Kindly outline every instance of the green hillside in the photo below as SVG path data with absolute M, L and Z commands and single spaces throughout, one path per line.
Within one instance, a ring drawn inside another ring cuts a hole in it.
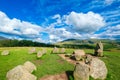
M 120 49 L 120 40 L 116 40 L 102 39 L 88 39 L 84 40 L 72 39 L 67 39 L 69 40 L 65 40 L 57 43 L 54 45 L 57 45 L 61 47 L 72 48 L 81 48 L 94 49 L 96 44 L 96 43 L 101 41 L 103 43 L 105 51 L 106 50 L 108 50 L 112 48 L 114 49 L 115 48 Z

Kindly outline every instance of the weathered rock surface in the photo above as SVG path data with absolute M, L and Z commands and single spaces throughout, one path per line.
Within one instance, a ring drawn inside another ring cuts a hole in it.
M 1 54 L 2 55 L 9 55 L 9 51 L 8 50 L 4 50 Z
M 28 70 L 27 71 L 31 73 L 35 70 L 36 70 L 36 66 L 32 63 L 30 61 L 26 61 L 23 65 L 24 69 Z
M 92 60 L 90 64 L 90 73 L 91 77 L 93 77 L 95 79 L 100 79 L 104 80 L 106 78 L 107 74 L 107 69 L 105 63 L 101 60 L 97 58 L 92 58 Z
M 90 64 L 92 60 L 93 56 L 92 56 L 89 54 L 87 54 L 84 60 L 85 60 L 85 64 Z
M 75 57 L 76 60 L 80 60 L 84 58 L 83 57 L 85 56 L 85 54 L 84 50 L 75 50 L 73 53 Z
M 39 51 L 37 53 L 37 58 L 41 58 L 43 54 L 43 52 Z
M 34 48 L 29 49 L 29 54 L 37 53 L 36 52 L 36 48 L 32 47 Z
M 74 80 L 89 80 L 89 66 L 84 63 L 80 62 L 82 63 L 76 64 L 75 69 L 73 74 L 74 76 Z
M 96 44 L 95 51 L 94 55 L 97 56 L 101 56 L 99 57 L 103 56 L 103 44 L 100 42 Z
M 28 72 L 26 69 L 24 69 L 22 65 L 18 65 L 18 66 L 7 72 L 7 76 L 6 74 L 7 80 L 36 80 L 37 78 L 37 77 Z

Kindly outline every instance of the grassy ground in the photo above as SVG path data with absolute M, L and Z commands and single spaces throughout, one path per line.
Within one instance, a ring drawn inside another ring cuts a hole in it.
M 42 58 L 38 59 L 36 58 L 36 54 L 30 54 L 32 55 L 28 54 L 29 47 L 28 49 L 28 47 L 24 47 L 20 48 L 21 47 L 16 47 L 12 48 L 11 47 L 7 48 L 0 48 L 0 53 L 4 50 L 8 50 L 10 51 L 10 55 L 6 56 L 1 56 L 0 54 L 0 80 L 6 80 L 6 75 L 7 71 L 8 71 L 16 66 L 20 64 L 23 64 L 24 62 L 29 60 L 30 61 L 34 63 L 37 67 L 37 71 L 33 72 L 33 74 L 37 76 L 39 78 L 45 76 L 47 73 L 47 75 L 52 74 L 56 74 L 61 73 L 66 71 L 67 72 L 73 71 L 74 70 L 74 66 L 65 61 L 55 54 L 50 54 L 50 53 L 52 49 L 53 48 L 46 48 L 47 52 L 47 55 L 44 55 Z M 104 54 L 105 56 L 101 58 L 106 64 L 106 65 L 108 69 L 108 75 L 106 80 L 119 80 L 120 78 L 120 74 L 119 76 L 120 70 L 120 63 L 119 65 L 120 57 L 120 50 L 116 50 L 114 49 L 110 51 L 104 51 Z M 86 54 L 87 53 L 91 53 L 90 54 L 94 52 L 94 50 L 85 49 Z M 67 53 L 72 53 L 73 49 L 66 49 Z M 37 50 L 41 50 L 43 48 L 37 48 Z M 92 77 L 91 80 L 93 80 Z
M 36 58 L 36 54 L 28 54 L 28 52 L 29 48 L 25 47 L 21 48 L 14 47 L 16 48 L 0 48 L 0 53 L 4 50 L 8 50 L 10 51 L 10 55 L 6 56 L 1 56 L 0 54 L 0 80 L 6 80 L 6 73 L 11 69 L 20 64 L 22 64 L 26 61 L 30 61 L 34 63 L 37 67 L 37 70 L 34 72 L 32 73 L 35 75 L 39 78 L 46 75 L 53 74 L 61 73 L 67 71 L 73 71 L 74 67 L 74 66 L 63 60 L 62 58 L 55 54 L 50 54 L 52 49 L 53 48 L 47 48 L 46 51 L 47 49 L 47 54 L 42 57 L 43 58 L 38 59 Z M 41 50 L 43 48 L 37 48 L 37 50 Z M 70 51 L 68 50 L 67 50 L 68 52 Z

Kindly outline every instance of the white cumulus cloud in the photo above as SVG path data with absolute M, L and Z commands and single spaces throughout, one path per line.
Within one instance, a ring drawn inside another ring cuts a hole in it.
M 40 34 L 40 32 L 44 29 L 42 27 L 34 24 L 28 23 L 30 22 L 22 21 L 20 20 L 15 18 L 11 19 L 7 16 L 4 12 L 0 11 L 0 32 L 8 34 L 10 34 L 14 35 L 27 37 L 32 38 L 38 37 Z
M 72 11 L 69 15 L 65 15 L 64 18 L 66 19 L 65 23 L 70 26 L 72 26 L 71 29 L 76 31 L 80 33 L 93 33 L 98 30 L 102 27 L 105 26 L 105 22 L 103 17 L 99 14 L 92 12 L 91 11 L 85 14 L 86 13 L 77 13 L 73 11 L 73 13 Z
M 49 36 L 50 41 L 48 41 L 53 43 L 54 42 L 64 41 L 63 40 L 72 38 L 77 39 L 81 38 L 82 37 L 81 34 L 80 34 L 76 32 L 71 32 L 69 31 L 65 28 L 54 28 L 54 26 L 50 25 L 52 26 L 47 27 L 45 31 L 46 32 L 50 35 Z

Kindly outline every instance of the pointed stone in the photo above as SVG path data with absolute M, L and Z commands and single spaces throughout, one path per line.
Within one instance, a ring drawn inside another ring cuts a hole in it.
M 102 57 L 103 55 L 103 44 L 101 42 L 100 40 L 100 42 L 96 44 L 95 51 L 94 55 L 97 56 L 98 56 Z

